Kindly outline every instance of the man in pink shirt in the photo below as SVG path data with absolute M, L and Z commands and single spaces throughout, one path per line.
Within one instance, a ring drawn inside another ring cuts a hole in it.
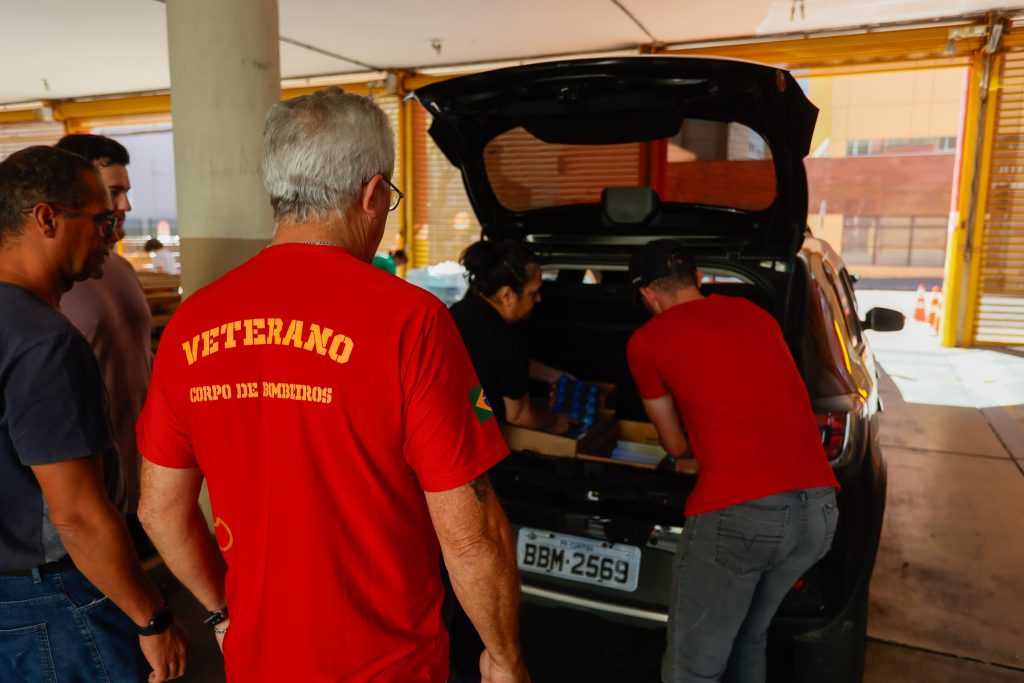
M 139 457 L 135 439 L 135 424 L 145 399 L 151 368 L 151 314 L 141 284 L 130 263 L 112 250 L 104 266 L 102 277 L 87 279 L 79 282 L 61 298 L 60 310 L 84 336 L 95 353 L 108 394 L 113 434 L 124 473 L 126 510 L 129 527 L 137 544 L 149 545 L 135 515 L 139 498 Z M 125 237 L 123 225 L 127 212 L 132 209 L 127 195 L 131 186 L 127 168 L 129 157 L 127 150 L 119 143 L 107 137 L 84 134 L 71 134 L 61 139 L 55 147 L 84 156 L 97 169 L 109 193 L 117 222 L 110 243 L 114 244 Z

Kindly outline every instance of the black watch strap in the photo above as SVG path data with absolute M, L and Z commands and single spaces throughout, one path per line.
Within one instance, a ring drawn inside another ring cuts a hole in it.
M 214 627 L 228 619 L 228 608 L 225 604 L 225 606 L 217 610 L 210 612 L 208 617 L 203 620 L 204 624 Z
M 675 463 L 680 458 L 667 454 L 662 460 L 658 462 L 656 469 L 662 471 L 675 472 Z
M 150 636 L 162 633 L 170 627 L 174 620 L 174 616 L 169 606 L 165 604 L 164 607 L 155 614 L 147 625 L 143 627 L 137 627 L 138 634 L 144 636 Z

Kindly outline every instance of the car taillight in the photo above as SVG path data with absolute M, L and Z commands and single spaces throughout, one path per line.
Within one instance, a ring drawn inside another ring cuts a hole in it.
M 834 460 L 840 457 L 844 450 L 848 433 L 848 424 L 851 415 L 847 412 L 824 412 L 815 415 L 821 436 L 822 445 L 829 460 Z

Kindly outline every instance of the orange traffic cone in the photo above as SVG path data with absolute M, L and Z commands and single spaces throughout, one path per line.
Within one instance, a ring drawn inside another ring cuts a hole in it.
M 934 314 L 933 319 L 931 323 L 933 334 L 939 334 L 941 325 L 942 307 L 942 303 L 940 298 L 937 295 L 933 302 L 934 310 L 933 308 Z
M 938 313 L 941 309 L 940 292 L 940 287 L 936 285 L 932 287 L 932 297 L 929 309 L 927 321 L 929 325 L 935 327 L 936 319 L 938 317 Z
M 926 322 L 925 299 L 925 288 L 923 284 L 919 284 L 917 291 L 917 297 L 914 314 L 914 319 L 922 322 Z

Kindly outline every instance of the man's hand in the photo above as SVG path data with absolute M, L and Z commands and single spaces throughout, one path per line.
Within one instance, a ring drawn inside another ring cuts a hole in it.
M 576 377 L 572 374 L 531 359 L 528 372 L 531 379 L 555 384 L 561 376 L 565 375 L 571 380 L 576 380 Z
M 673 457 L 666 455 L 656 466 L 657 471 L 672 472 L 683 474 L 695 474 L 699 472 L 700 464 L 693 456 L 691 450 L 681 456 Z
M 169 628 L 162 633 L 149 636 L 139 636 L 140 647 L 147 661 L 153 670 L 149 675 L 148 683 L 157 683 L 178 678 L 184 675 L 188 664 L 188 648 L 190 641 L 190 637 L 181 624 L 175 619 Z
M 644 409 L 657 431 L 661 444 L 668 453 L 679 453 L 685 456 L 690 449 L 677 408 L 670 393 L 656 399 L 643 399 Z
M 662 472 L 673 472 L 676 468 L 677 459 L 670 455 L 666 455 L 656 465 L 655 469 Z
M 570 421 L 568 415 L 564 414 L 555 414 L 555 421 L 548 430 L 549 431 L 554 434 L 564 434 L 568 432 L 570 425 Z
M 530 681 L 523 666 L 518 633 L 520 588 L 516 557 L 516 546 L 500 503 L 485 474 L 467 484 L 448 491 L 426 493 L 426 500 L 455 594 L 477 631 L 486 649 L 479 662 L 484 683 L 522 683 Z
M 202 472 L 196 468 L 180 469 L 162 467 L 143 459 L 141 471 L 141 496 L 138 514 L 143 526 L 169 568 L 185 587 L 189 589 L 206 609 L 213 611 L 225 606 L 224 580 L 226 571 L 225 561 L 216 546 L 197 503 L 203 479 Z M 217 625 L 222 629 L 228 627 L 226 620 Z M 217 636 L 218 645 L 222 644 L 223 636 Z
M 524 663 L 520 660 L 517 666 L 510 669 L 506 669 L 499 666 L 491 657 L 489 652 L 485 649 L 481 654 L 480 661 L 481 683 L 530 683 L 530 678 Z
M 546 409 L 539 398 L 535 404 L 528 394 L 518 399 L 511 399 L 507 397 L 502 397 L 506 410 L 505 420 L 510 424 L 530 429 L 541 430 L 557 434 L 563 434 L 569 429 L 569 421 L 566 415 L 553 413 Z

